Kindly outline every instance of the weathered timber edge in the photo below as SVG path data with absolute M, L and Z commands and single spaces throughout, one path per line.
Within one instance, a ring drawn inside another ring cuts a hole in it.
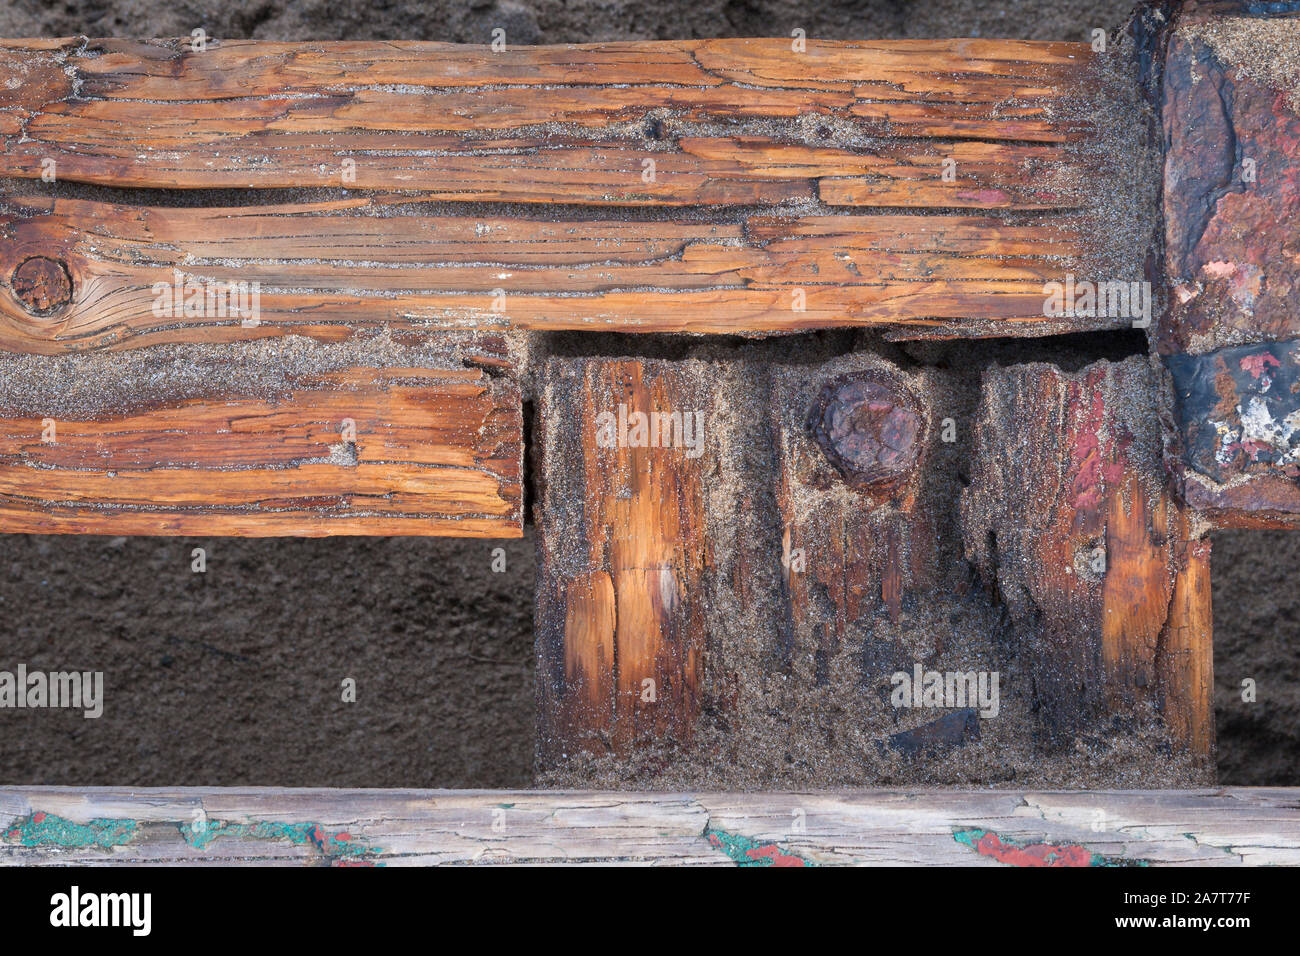
M 398 865 L 575 863 L 757 865 L 947 865 L 1092 866 L 1300 864 L 1300 788 L 1232 788 L 1179 791 L 1032 792 L 951 790 L 736 794 L 617 793 L 533 791 L 6 787 L 0 789 L 0 865 L 72 865 L 210 864 L 223 865 Z

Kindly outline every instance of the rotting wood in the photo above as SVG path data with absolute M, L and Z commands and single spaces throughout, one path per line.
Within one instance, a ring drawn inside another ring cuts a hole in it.
M 511 791 L 78 788 L 10 787 L 0 789 L 0 865 L 382 865 L 386 866 L 565 863 L 735 865 L 1177 866 L 1300 865 L 1300 801 L 1295 788 L 1073 792 L 923 790 L 767 793 L 627 793 Z
M 703 486 L 715 455 L 705 455 L 706 378 L 667 361 L 551 360 L 546 367 L 539 415 L 544 474 L 536 619 L 538 658 L 538 751 L 545 763 L 578 751 L 626 753 L 641 739 L 688 741 L 699 709 L 706 636 L 704 587 L 705 529 Z
M 1059 625 L 1084 656 L 1072 678 L 1098 691 L 1084 702 L 1059 692 L 1047 712 L 1081 715 L 1068 729 L 1039 718 L 1044 698 L 1057 693 L 1040 678 L 1063 667 L 1029 613 L 1008 626 L 994 596 L 973 585 L 961 546 L 961 472 L 998 451 L 971 446 L 965 414 L 978 396 L 978 378 L 965 370 L 897 365 L 866 351 L 824 358 L 804 350 L 757 359 L 749 346 L 738 355 L 686 360 L 553 358 L 547 366 L 538 435 L 541 482 L 537 608 L 539 778 L 543 785 L 658 788 L 840 785 L 907 780 L 1081 778 L 1119 782 L 1140 760 L 1147 780 L 1210 780 L 1209 629 L 1204 550 L 1179 521 L 1158 468 L 1158 425 L 1148 413 L 1155 377 L 1140 357 L 1126 362 L 1104 408 L 1080 400 L 1095 434 L 1115 422 L 1116 442 L 1083 459 L 1089 469 L 1123 461 L 1134 482 L 1113 493 L 1096 478 L 1099 507 L 1114 533 L 1110 582 L 1095 604 L 1063 609 Z M 601 449 L 597 416 L 622 404 L 631 413 L 705 411 L 701 454 L 694 461 L 675 448 Z M 1050 486 L 1047 477 L 1019 464 L 1004 471 L 1022 490 L 982 487 L 1016 528 L 1032 510 L 1024 500 Z M 1003 419 L 1013 431 L 1042 420 L 1045 461 L 1062 454 L 1048 409 L 1025 407 Z M 688 653 L 698 654 L 688 707 L 662 694 Z M 616 543 L 662 574 L 657 580 L 613 573 Z M 644 699 L 620 663 L 628 648 L 638 655 L 632 676 L 655 681 L 658 701 Z M 614 368 L 642 377 L 638 397 L 619 397 Z M 1125 511 L 1136 486 L 1159 502 L 1160 513 Z M 632 612 L 649 603 L 656 615 L 623 619 L 624 595 Z M 1058 744 L 1075 729 L 1085 736 L 1067 756 Z M 677 654 L 642 660 L 671 640 L 680 642 Z M 1150 585 L 1151 596 L 1132 592 L 1133 580 Z
M 1212 663 L 1210 597 L 1207 585 L 1208 543 L 1194 539 L 1190 519 L 1173 499 L 1161 466 L 1158 426 L 1142 397 L 1153 394 L 1153 373 L 1143 359 L 1133 357 L 1118 364 L 1098 363 L 1070 376 L 1051 365 L 1020 366 L 986 372 L 971 484 L 962 501 L 966 553 L 1011 612 L 1022 654 L 1029 655 L 1045 736 L 1064 741 L 1101 721 L 1140 719 L 1147 711 L 1164 713 L 1166 729 L 1205 764 L 1213 754 Z
M 859 622 L 885 612 L 897 624 L 905 591 L 925 588 L 934 581 L 934 516 L 914 507 L 933 423 L 923 379 L 905 374 L 884 360 L 858 359 L 814 369 L 789 365 L 774 370 L 774 391 L 783 397 L 770 408 L 777 456 L 774 483 L 782 530 L 783 576 L 791 623 L 804 647 L 817 643 L 820 672 Z
M 41 353 L 190 341 L 223 342 L 292 333 L 336 341 L 359 327 L 450 329 L 473 327 L 549 330 L 774 333 L 857 325 L 921 329 L 950 326 L 976 334 L 1042 334 L 1061 325 L 1044 317 L 1042 288 L 1082 261 L 1079 221 L 1017 223 L 974 216 L 797 216 L 776 212 L 710 220 L 658 220 L 432 215 L 366 199 L 302 205 L 211 209 L 130 207 L 76 200 L 10 199 L 0 218 L 0 274 L 10 278 L 0 295 L 0 348 Z M 237 282 L 258 283 L 258 322 L 254 328 L 209 309 L 171 307 L 159 294 Z M 1079 329 L 1108 325 L 1108 320 L 1071 319 L 1065 327 Z
M 0 130 L 6 175 L 41 177 L 43 160 L 55 159 L 60 179 L 116 186 L 298 188 L 315 185 L 417 190 L 449 200 L 630 204 L 750 204 L 822 198 L 847 205 L 938 205 L 984 208 L 1056 208 L 1071 202 L 1052 180 L 1067 162 L 1059 144 L 1081 133 L 1076 122 L 1053 113 L 1053 106 L 1082 87 L 1093 55 L 1087 44 L 973 40 L 938 40 L 841 43 L 810 40 L 802 51 L 786 40 L 708 40 L 490 50 L 434 43 L 272 43 L 232 40 L 191 51 L 182 41 L 69 40 L 0 42 L 0 70 L 13 78 L 0 86 Z M 958 159 L 959 175 L 953 184 L 940 184 L 939 169 L 949 155 Z
M 108 411 L 89 416 L 5 412 L 0 419 L 0 531 L 35 533 L 311 536 L 346 534 L 517 537 L 522 535 L 522 405 L 518 385 L 506 377 L 491 377 L 481 369 L 389 368 L 341 368 L 297 381 L 286 393 L 263 396 L 229 394 L 139 404 L 126 412 Z
M 812 70 L 781 41 L 732 41 L 488 52 L 430 45 L 232 43 L 187 53 L 174 41 L 0 42 L 0 135 L 8 146 L 0 171 L 35 180 L 53 159 L 61 181 L 165 188 L 329 186 L 405 193 L 227 209 L 140 207 L 41 197 L 34 181 L 3 200 L 0 237 L 0 347 L 57 359 L 65 352 L 217 344 L 227 347 L 291 335 L 337 344 L 374 329 L 438 336 L 469 327 L 769 334 L 839 326 L 889 325 L 892 335 L 1029 334 L 1120 326 L 1128 320 L 1046 319 L 1043 285 L 1082 263 L 1087 227 L 1070 212 L 1096 174 L 1072 147 L 1085 132 L 1066 104 L 1092 60 L 1082 45 L 961 41 L 810 45 Z M 228 393 L 55 422 L 65 443 L 37 443 L 33 416 L 14 413 L 6 529 L 199 533 L 519 533 L 518 391 L 511 378 L 463 372 L 492 401 L 474 409 L 501 431 L 430 427 L 420 410 L 448 408 L 446 373 L 432 386 L 388 381 L 398 369 L 338 370 L 279 398 Z M 1048 737 L 1152 708 L 1178 743 L 1205 760 L 1211 752 L 1208 554 L 1197 518 L 1174 503 L 1150 452 L 1154 444 L 1108 371 L 1074 380 L 1047 372 L 1016 395 L 994 387 L 973 497 L 985 503 L 966 545 L 1008 602 L 1034 661 Z M 716 456 L 682 467 L 573 440 L 605 401 L 706 402 L 705 385 L 667 361 L 555 362 L 543 373 L 549 387 L 577 368 L 589 375 L 572 396 L 543 396 L 542 443 L 570 434 L 543 455 L 547 485 L 580 468 L 580 515 L 550 515 L 558 496 L 543 489 L 543 574 L 537 609 L 544 756 L 583 746 L 625 753 L 642 733 L 689 741 L 717 591 L 705 490 Z M 859 619 L 904 617 L 909 594 L 933 579 L 934 535 L 914 506 L 916 459 L 883 437 L 838 448 L 827 406 L 872 403 L 899 434 L 928 422 L 925 389 L 830 395 L 821 423 L 807 421 L 803 402 L 758 412 L 770 424 L 782 552 L 815 539 L 823 563 L 805 578 L 784 577 L 774 651 L 816 647 L 827 660 Z M 360 398 L 409 424 L 401 461 L 354 462 L 317 420 Z M 157 313 L 157 289 L 176 281 L 261 283 L 260 319 Z M 1214 290 L 1240 303 L 1257 273 L 1196 260 Z M 825 481 L 838 469 L 837 507 L 804 516 L 790 489 Z M 1206 182 L 1166 192 L 1166 203 L 1205 207 L 1223 157 L 1210 157 Z M 736 594 L 757 587 L 744 573 L 778 554 L 775 538 L 729 567 Z M 793 366 L 772 374 L 782 392 L 845 387 Z M 1027 467 L 1005 456 L 1022 428 L 1049 432 Z M 896 665 L 889 642 L 867 643 L 863 671 Z M 929 741 L 935 721 L 883 739 Z M 1240 258 L 1279 255 L 1271 233 Z M 828 460 L 813 462 L 808 431 L 820 438 Z M 1287 316 L 1268 300 L 1269 336 Z M 229 415 L 269 425 L 245 435 Z M 1217 335 L 1257 332 L 1250 317 Z M 1272 521 L 1258 505 L 1245 521 Z

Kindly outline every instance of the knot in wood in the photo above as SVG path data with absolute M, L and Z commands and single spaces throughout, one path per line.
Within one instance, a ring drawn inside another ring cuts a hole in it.
M 923 421 L 921 412 L 910 398 L 895 384 L 867 375 L 858 375 L 835 380 L 824 387 L 809 414 L 809 429 L 819 446 L 844 477 L 854 483 L 885 489 L 900 483 L 917 465 Z
M 17 299 L 30 314 L 41 316 L 48 316 L 58 311 L 70 302 L 72 297 L 72 282 L 66 264 L 57 260 L 41 256 L 29 258 L 20 263 L 11 277 L 10 284 Z

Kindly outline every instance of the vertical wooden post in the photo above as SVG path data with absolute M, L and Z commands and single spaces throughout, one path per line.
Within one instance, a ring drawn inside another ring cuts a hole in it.
M 1207 764 L 1213 749 L 1211 690 L 1212 659 L 1207 546 L 1193 538 L 1189 518 L 1172 498 L 1160 460 L 1158 422 L 1139 397 L 1150 393 L 1152 369 L 1136 356 L 1115 365 L 1101 361 L 1072 376 L 1046 364 L 992 370 L 985 378 L 972 481 L 962 503 L 966 553 L 1008 606 L 1017 630 L 1020 652 L 1028 654 L 1045 737 L 1060 741 L 1080 732 L 1103 730 L 1109 717 L 1136 717 L 1144 706 L 1160 713 L 1169 736 Z
M 698 711 L 706 625 L 702 578 L 705 562 L 703 482 L 708 465 L 706 403 L 696 364 L 590 359 L 548 363 L 539 413 L 544 475 L 537 617 L 539 754 L 546 765 L 576 751 L 626 753 L 641 736 L 685 741 Z

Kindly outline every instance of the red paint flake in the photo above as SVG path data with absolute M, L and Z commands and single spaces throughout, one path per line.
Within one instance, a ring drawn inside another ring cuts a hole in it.
M 346 842 L 351 840 L 351 834 L 345 831 L 335 835 L 334 839 L 341 842 Z
M 1252 378 L 1258 380 L 1267 370 L 1267 366 L 1280 367 L 1280 360 L 1273 355 L 1257 353 L 1241 357 L 1239 364 L 1242 370 L 1251 374 Z
M 1023 847 L 1003 843 L 996 833 L 985 833 L 976 845 L 976 850 L 983 855 L 989 856 L 1004 864 L 1025 867 L 1086 867 L 1091 865 L 1092 853 L 1081 845 L 1030 844 Z
M 1105 421 L 1106 411 L 1104 399 L 1099 391 L 1094 391 L 1088 411 L 1075 436 L 1071 454 L 1074 477 L 1072 481 L 1074 496 L 1073 506 L 1078 510 L 1094 510 L 1100 505 L 1103 492 L 1103 481 L 1117 482 L 1123 473 L 1122 465 L 1117 463 L 1103 464 L 1104 455 L 1098 433 Z M 1070 398 L 1077 399 L 1077 390 L 1072 388 Z
M 37 811 L 32 814 L 32 822 L 36 824 L 43 823 L 47 816 L 45 812 Z
M 751 859 L 757 860 L 765 858 L 772 860 L 770 866 L 781 867 L 802 867 L 806 865 L 804 860 L 796 856 L 784 854 L 776 844 L 769 844 L 746 851 L 746 855 Z

